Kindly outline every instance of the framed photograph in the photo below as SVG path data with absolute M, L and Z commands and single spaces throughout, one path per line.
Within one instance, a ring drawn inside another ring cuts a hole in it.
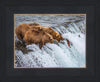
M 14 54 L 14 68 L 86 68 L 86 14 L 14 14 Z M 49 39 L 50 38 L 52 39 Z
M 0 81 L 3 82 L 25 81 L 23 82 L 31 81 L 29 82 L 38 81 L 46 81 L 46 82 L 50 81 L 54 82 L 63 81 L 67 82 L 67 81 L 71 82 L 76 81 L 83 82 L 83 81 L 87 82 L 91 81 L 98 82 L 100 81 L 99 76 L 100 71 L 99 70 L 100 67 L 98 61 L 99 63 L 99 41 L 98 37 L 99 33 L 98 21 L 99 17 L 98 17 L 100 12 L 98 11 L 99 5 L 99 3 L 95 2 L 84 1 L 79 5 L 78 6 L 75 2 L 69 3 L 62 3 L 58 1 L 56 6 L 54 3 L 48 3 L 50 4 L 45 3 L 41 4 L 42 3 L 34 4 L 39 1 L 29 2 L 26 5 L 23 1 L 23 4 L 17 1 L 8 2 L 6 1 L 2 1 L 1 10 L 3 11 L 0 13 L 1 21 L 0 27 L 1 31 L 1 52 L 0 63 L 1 67 L 0 74 Z M 45 5 L 47 4 L 48 6 Z

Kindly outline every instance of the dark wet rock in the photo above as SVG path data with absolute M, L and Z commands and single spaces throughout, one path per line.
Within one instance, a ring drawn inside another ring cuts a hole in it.
M 15 43 L 15 49 L 20 50 L 24 53 L 22 54 L 27 54 L 28 52 L 32 52 L 34 50 L 28 49 L 27 50 L 25 43 L 18 41 Z

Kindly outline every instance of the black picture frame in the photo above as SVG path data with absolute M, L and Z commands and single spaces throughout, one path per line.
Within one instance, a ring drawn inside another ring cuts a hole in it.
M 13 1 L 15 0 L 4 1 L 2 0 L 0 6 L 1 13 L 0 14 L 0 30 L 1 30 L 0 34 L 1 38 L 0 37 L 1 45 L 1 49 L 0 66 L 1 64 L 0 73 L 0 81 L 3 82 L 11 82 L 16 81 L 14 82 L 20 81 L 18 82 L 25 81 L 23 82 L 32 81 L 44 81 L 48 82 L 49 81 L 53 81 L 58 82 L 65 81 L 74 82 L 72 81 L 79 82 L 90 82 L 88 81 L 98 82 L 100 81 L 99 77 L 100 73 L 99 69 L 100 69 L 99 50 L 99 40 L 100 42 L 99 35 L 99 13 L 100 15 L 99 6 L 99 2 L 94 0 L 93 0 L 90 2 L 85 0 L 83 1 L 81 0 L 81 2 L 78 0 L 76 2 L 64 1 L 66 2 L 57 1 L 57 4 L 55 0 L 53 3 L 49 1 L 47 2 L 42 2 L 39 0 L 29 1 L 23 2 Z M 54 68 L 50 69 L 46 68 L 47 69 L 41 68 L 43 69 L 35 69 L 37 68 L 31 69 L 14 69 L 13 66 L 13 52 L 14 54 L 13 47 L 13 43 L 14 43 L 13 39 L 14 27 L 13 29 L 14 23 L 13 15 L 19 13 L 23 14 L 27 13 L 32 14 L 34 13 L 35 14 L 39 13 L 44 14 L 44 13 L 55 14 L 77 14 L 85 13 L 87 15 L 86 19 L 86 31 L 87 29 L 86 43 L 87 47 L 86 48 L 86 54 L 87 68 L 72 68 L 62 69 L 64 68 L 58 69 L 60 68 L 52 69 Z

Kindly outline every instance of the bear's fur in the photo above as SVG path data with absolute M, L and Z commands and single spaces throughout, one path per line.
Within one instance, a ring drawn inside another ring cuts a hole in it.
M 33 22 L 35 23 L 30 23 L 27 25 L 32 26 L 39 26 L 40 24 Z
M 60 42 L 60 40 L 64 40 L 62 36 L 60 36 L 62 35 L 52 29 L 51 27 L 45 27 L 37 23 L 29 23 L 31 27 L 31 29 L 38 30 L 36 31 L 41 30 L 42 30 L 50 34 L 51 36 L 52 34 L 53 39 L 54 39 L 58 42 Z
M 40 50 L 41 48 L 43 48 L 41 47 L 47 43 L 53 43 L 53 39 L 51 35 L 41 30 L 42 31 L 36 31 L 32 29 L 28 30 L 25 34 L 24 39 L 25 41 L 28 45 L 33 43 L 38 44 L 39 43 Z
M 38 31 L 40 31 L 41 30 L 43 26 L 39 24 L 34 22 L 35 23 L 30 23 L 28 24 L 31 30 L 32 29 Z
M 42 27 L 43 31 L 44 31 L 50 34 L 51 36 L 52 34 L 53 39 L 54 39 L 58 42 L 60 42 L 60 40 L 64 40 L 62 36 L 60 36 L 62 35 L 52 29 L 51 27 Z
M 30 26 L 30 29 L 32 29 L 36 31 L 41 31 L 42 30 L 43 31 L 42 27 L 40 26 Z
M 23 40 L 24 36 L 26 32 L 27 31 L 31 28 L 26 24 L 21 24 L 17 26 L 15 31 L 16 35 L 17 36 L 19 40 Z

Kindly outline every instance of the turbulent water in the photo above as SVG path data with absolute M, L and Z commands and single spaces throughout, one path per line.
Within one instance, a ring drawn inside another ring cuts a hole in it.
M 25 46 L 21 41 L 19 41 L 15 33 L 15 67 L 85 67 L 85 16 L 83 15 L 16 15 L 15 18 L 15 30 L 17 25 L 18 26 L 19 24 L 26 23 L 26 24 L 28 23 L 35 22 L 40 24 L 44 26 L 48 26 L 53 27 L 51 28 L 59 33 L 61 33 L 62 36 L 65 40 L 62 41 L 58 43 L 52 43 L 54 44 L 48 43 L 41 48 L 43 49 L 40 49 L 38 45 L 34 44 Z M 68 46 L 66 39 L 67 39 L 71 42 L 70 43 L 71 48 L 69 47 Z

